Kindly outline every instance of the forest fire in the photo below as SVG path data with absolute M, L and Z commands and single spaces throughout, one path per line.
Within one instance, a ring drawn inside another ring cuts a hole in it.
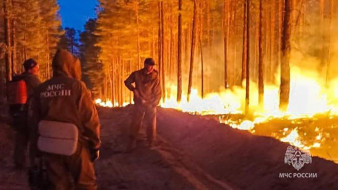
M 93 146 L 81 147 L 91 155 L 79 155 L 68 152 L 59 156 L 78 157 L 95 165 L 90 174 L 100 189 L 186 189 L 338 189 L 338 34 L 338 0 L 192 0 L 188 1 L 106 0 L 66 5 L 67 0 L 2 0 L 0 6 L 0 81 L 0 151 L 4 156 L 0 165 L 0 189 L 29 189 L 52 182 L 58 187 L 57 180 L 28 180 L 42 184 L 28 184 L 26 177 L 34 179 L 45 172 L 45 164 L 50 165 L 57 161 L 40 157 L 36 159 L 25 151 L 26 144 L 21 138 L 29 140 L 25 129 L 31 128 L 31 116 L 41 109 L 46 117 L 33 119 L 41 126 L 33 137 L 39 137 L 38 149 L 47 146 L 50 141 L 69 141 L 70 146 L 50 146 L 46 152 L 58 154 L 59 149 L 77 146 L 76 137 Z M 26 168 L 24 157 L 35 162 Z M 80 113 L 93 113 L 95 117 L 89 117 Z M 84 118 L 88 122 L 84 125 L 78 125 Z M 69 115 L 58 114 L 60 109 Z M 47 167 L 47 173 L 51 173 L 53 168 Z M 57 135 L 42 134 L 51 131 Z M 71 172 L 67 167 L 62 172 Z M 70 129 L 75 134 L 67 134 Z
M 253 84 L 250 90 L 252 95 L 250 98 L 250 116 L 244 116 L 244 111 L 245 89 L 237 87 L 216 93 L 209 93 L 203 98 L 199 95 L 197 89 L 193 89 L 188 103 L 186 96 L 182 96 L 182 100 L 179 104 L 176 100 L 175 85 L 171 86 L 171 94 L 161 105 L 161 107 L 168 108 L 172 108 L 193 114 L 214 116 L 222 123 L 228 124 L 232 127 L 242 130 L 246 130 L 253 134 L 273 137 L 282 141 L 306 150 L 311 150 L 322 147 L 322 144 L 331 137 L 326 128 L 334 128 L 338 124 L 334 119 L 338 114 L 337 106 L 334 101 L 338 96 L 336 88 L 325 88 L 325 85 L 321 85 L 318 79 L 309 75 L 305 76 L 303 70 L 302 74 L 299 69 L 294 68 L 293 78 L 290 88 L 290 103 L 286 112 L 279 111 L 279 87 L 270 85 L 265 87 L 264 108 L 261 108 L 255 100 L 259 97 L 252 94 L 257 94 L 257 86 Z M 108 107 L 113 107 L 112 101 L 103 102 L 101 99 L 97 99 L 96 103 L 101 106 Z M 337 81 L 334 81 L 329 85 L 333 87 Z M 116 102 L 114 106 L 119 106 Z
M 160 74 L 161 87 L 164 95 L 160 106 L 164 108 L 171 108 L 197 115 L 206 115 L 216 118 L 221 123 L 227 124 L 234 128 L 247 131 L 256 135 L 269 136 L 313 152 L 317 149 L 331 146 L 336 139 L 333 133 L 338 124 L 338 81 L 336 77 L 338 70 L 334 65 L 337 61 L 337 37 L 333 35 L 337 21 L 333 1 L 322 1 L 318 2 L 302 1 L 294 4 L 290 2 L 284 5 L 277 5 L 273 0 L 269 9 L 263 6 L 260 0 L 253 4 L 261 10 L 250 13 L 250 6 L 243 1 L 242 7 L 238 9 L 236 1 L 217 8 L 223 16 L 219 23 L 223 23 L 213 36 L 209 27 L 210 21 L 196 9 L 203 10 L 207 9 L 203 4 L 194 6 L 188 17 L 192 20 L 201 16 L 201 18 L 190 24 L 182 37 L 180 33 L 173 37 L 169 31 L 176 31 L 180 22 L 173 28 L 160 20 L 158 38 L 159 48 L 158 64 L 157 68 Z M 105 87 L 104 97 L 115 97 L 120 103 L 132 99 L 130 92 L 125 88 L 121 82 L 115 86 L 110 81 L 110 87 Z M 122 81 L 135 68 L 140 68 L 140 55 L 137 59 L 139 67 L 125 64 L 123 68 L 128 68 L 126 72 L 115 69 L 122 77 L 115 80 Z M 244 22 L 238 31 L 236 27 L 239 16 L 230 9 L 242 10 L 243 16 L 239 18 Z M 112 39 L 102 41 L 102 47 L 110 46 Z M 117 103 L 105 102 L 99 104 L 110 107 Z M 155 48 L 150 48 L 152 55 L 157 56 Z M 175 43 L 166 44 L 166 38 L 174 41 Z M 295 7 L 300 8 L 298 13 L 292 11 Z M 320 153 L 322 157 L 333 159 L 326 155 Z M 141 48 L 138 55 L 149 54 L 141 52 Z M 288 105 L 281 111 L 280 106 Z M 120 32 L 120 28 L 111 27 Z M 272 12 L 265 14 L 271 8 Z M 268 23 L 263 22 L 268 18 Z M 121 33 L 121 39 L 125 35 Z

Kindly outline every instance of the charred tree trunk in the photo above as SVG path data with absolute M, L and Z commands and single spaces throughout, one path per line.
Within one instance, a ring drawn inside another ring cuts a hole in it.
M 280 106 L 279 106 L 281 110 L 286 111 L 288 106 L 289 101 L 290 81 L 290 67 L 289 63 L 291 47 L 290 41 L 291 33 L 291 16 L 292 4 L 292 0 L 285 0 L 285 14 L 283 24 L 283 28 L 281 46 L 282 59 L 281 62 L 281 73 L 280 94 Z
M 188 102 L 190 101 L 190 97 L 192 84 L 193 71 L 194 59 L 195 48 L 196 34 L 196 26 L 197 8 L 197 4 L 196 0 L 194 0 L 194 8 L 192 28 L 191 43 L 190 61 L 189 77 L 188 86 L 187 100 Z
M 263 57 L 264 59 L 263 52 L 263 29 L 263 3 L 262 1 L 264 0 L 260 0 L 259 9 L 259 55 L 258 72 L 259 76 L 258 78 L 258 82 L 259 100 L 259 105 L 263 105 L 264 103 L 264 80 L 263 76 L 264 74 L 263 67 L 264 69 Z
M 177 101 L 179 102 L 181 101 L 182 91 L 182 77 L 181 64 L 182 54 L 181 56 L 182 50 L 181 46 L 182 28 L 182 20 L 181 16 L 182 4 L 182 0 L 178 0 L 178 36 L 178 50 L 177 67 Z

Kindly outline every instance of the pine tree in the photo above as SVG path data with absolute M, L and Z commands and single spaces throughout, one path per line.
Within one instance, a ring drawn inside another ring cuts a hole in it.
M 73 54 L 76 55 L 78 55 L 78 45 L 79 47 L 76 37 L 76 32 L 74 28 L 69 28 L 67 27 L 63 30 L 65 31 L 63 35 L 62 35 L 58 45 L 59 48 L 67 49 L 69 51 Z
M 283 27 L 281 47 L 282 58 L 281 63 L 281 74 L 280 95 L 280 109 L 282 110 L 286 110 L 288 106 L 289 101 L 290 83 L 290 66 L 289 64 L 291 47 L 290 43 L 291 33 L 291 16 L 292 4 L 292 0 L 285 0 L 285 14 L 283 23 Z
M 87 84 L 88 87 L 93 90 L 94 94 L 95 98 L 99 96 L 99 87 L 103 85 L 102 80 L 103 82 L 104 75 L 102 69 L 102 63 L 99 62 L 98 57 L 100 51 L 99 47 L 95 46 L 98 40 L 98 38 L 94 33 L 97 24 L 95 19 L 89 19 L 86 24 L 85 27 L 85 31 L 83 31 L 80 35 L 80 44 L 81 44 L 79 48 L 80 52 L 80 57 L 82 65 L 83 76 L 84 80 Z

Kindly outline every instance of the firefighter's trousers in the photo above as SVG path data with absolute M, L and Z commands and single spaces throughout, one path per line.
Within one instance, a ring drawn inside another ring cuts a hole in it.
M 93 163 L 90 159 L 90 155 L 89 151 L 87 147 L 83 146 L 79 143 L 77 150 L 75 154 L 71 156 L 66 156 L 50 154 L 45 154 L 47 171 L 48 177 L 51 184 L 53 190 L 67 190 L 71 189 L 80 190 L 97 190 L 97 186 L 95 172 Z
M 147 140 L 149 145 L 151 146 L 156 140 L 156 107 L 155 107 L 144 105 L 135 104 L 134 106 L 132 122 L 130 130 L 130 136 L 131 140 L 135 142 L 137 136 L 141 126 L 142 125 L 144 126 L 146 130 Z

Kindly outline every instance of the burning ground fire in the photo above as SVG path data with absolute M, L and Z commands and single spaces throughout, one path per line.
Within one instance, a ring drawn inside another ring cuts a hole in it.
M 245 117 L 243 113 L 245 96 L 245 90 L 240 87 L 235 87 L 231 89 L 225 90 L 224 89 L 217 93 L 209 93 L 202 99 L 198 93 L 198 89 L 193 89 L 188 103 L 186 97 L 182 96 L 182 100 L 179 104 L 176 100 L 176 86 L 172 85 L 169 90 L 171 94 L 161 105 L 161 107 L 178 109 L 184 112 L 201 115 L 210 115 L 218 118 L 220 122 L 241 130 L 246 130 L 253 134 L 265 136 L 270 136 L 298 147 L 308 150 L 312 153 L 317 149 L 321 148 L 324 144 L 330 141 L 336 139 L 330 136 L 330 131 L 338 127 L 338 101 L 338 88 L 324 88 L 315 78 L 307 76 L 296 70 L 297 75 L 293 76 L 290 87 L 290 97 L 289 106 L 286 112 L 279 111 L 279 86 L 265 86 L 264 108 L 258 106 L 257 86 L 251 83 L 250 94 L 250 105 L 251 115 Z M 113 103 L 109 101 L 104 102 L 98 98 L 95 103 L 105 107 L 112 107 Z M 338 85 L 338 79 L 332 82 L 329 86 L 334 87 Z M 329 156 L 320 156 L 337 161 Z M 119 106 L 116 102 L 113 106 Z M 128 105 L 126 102 L 123 106 Z

